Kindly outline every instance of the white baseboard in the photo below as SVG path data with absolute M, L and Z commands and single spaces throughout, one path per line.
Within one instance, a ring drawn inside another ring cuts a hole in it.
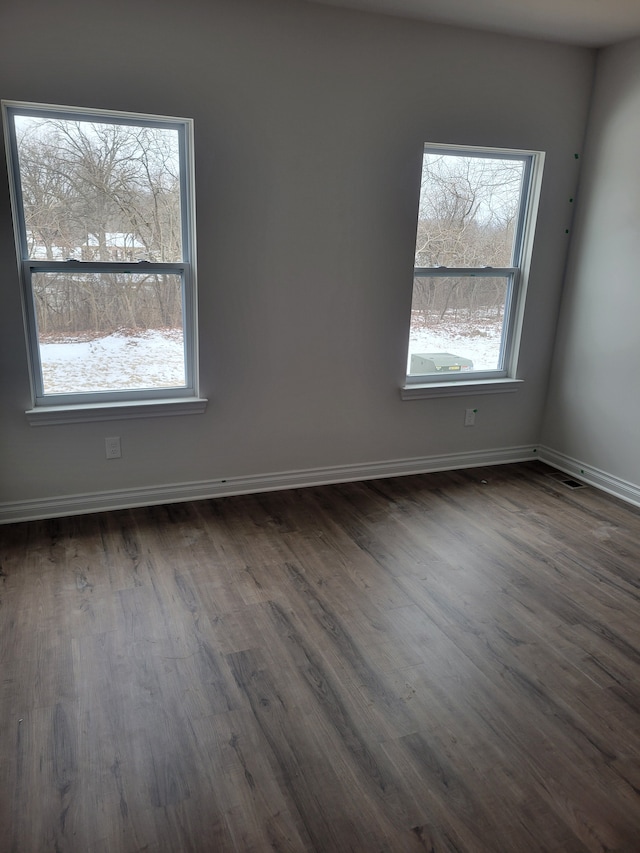
M 539 446 L 537 456 L 541 461 L 575 477 L 580 480 L 596 487 L 626 502 L 640 507 L 640 486 L 607 473 L 545 446 Z
M 521 446 L 481 451 L 302 470 L 269 474 L 154 486 L 149 487 L 60 496 L 30 500 L 0 503 L 0 524 L 129 508 L 253 493 L 424 473 L 529 461 L 539 457 L 533 446 Z

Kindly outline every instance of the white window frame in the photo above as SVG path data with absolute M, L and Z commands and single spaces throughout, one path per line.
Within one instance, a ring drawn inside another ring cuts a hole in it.
M 204 412 L 207 401 L 199 396 L 196 280 L 194 137 L 192 119 L 15 101 L 1 101 L 9 175 L 10 192 L 17 252 L 32 398 L 32 408 L 26 412 L 29 422 L 35 425 L 73 421 L 106 420 L 132 417 Z M 38 260 L 29 257 L 14 120 L 15 116 L 45 117 L 177 130 L 178 134 L 180 171 L 182 261 L 175 263 L 140 261 L 129 263 L 116 261 Z M 33 274 L 47 272 L 66 272 L 141 273 L 171 274 L 180 276 L 182 289 L 185 384 L 179 387 L 50 394 L 44 392 L 37 324 L 31 279 Z
M 507 282 L 505 305 L 498 369 L 441 374 L 407 374 L 401 393 L 403 399 L 426 397 L 516 391 L 520 382 L 517 378 L 517 361 L 531 259 L 544 162 L 544 151 L 521 150 L 426 143 L 422 152 L 469 157 L 488 157 L 518 160 L 524 163 L 521 203 L 514 238 L 512 265 L 507 267 L 414 267 L 414 278 L 505 278 Z M 407 362 L 409 354 L 410 336 L 407 332 Z

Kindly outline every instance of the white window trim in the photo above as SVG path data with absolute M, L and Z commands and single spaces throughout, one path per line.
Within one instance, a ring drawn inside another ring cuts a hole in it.
M 205 412 L 207 401 L 199 393 L 197 301 L 196 288 L 196 271 L 194 133 L 192 119 L 143 114 L 119 111 L 2 100 L 2 113 L 8 165 L 10 195 L 17 252 L 32 401 L 32 408 L 26 412 L 28 422 L 34 425 L 83 421 L 196 413 Z M 137 262 L 37 261 L 28 257 L 24 211 L 20 194 L 20 180 L 14 115 L 50 116 L 63 119 L 83 119 L 178 130 L 180 143 L 180 171 L 183 261 L 176 263 Z M 71 394 L 44 394 L 41 366 L 31 282 L 32 272 L 65 271 L 160 272 L 179 274 L 182 281 L 185 354 L 185 386 L 165 389 L 141 389 Z
M 41 426 L 82 422 L 120 420 L 198 414 L 205 413 L 208 399 L 200 397 L 193 398 L 151 399 L 132 403 L 120 402 L 113 402 L 90 404 L 40 407 L 27 410 L 25 414 L 28 422 L 32 426 Z
M 520 211 L 515 248 L 514 266 L 502 268 L 492 267 L 466 267 L 462 268 L 436 267 L 414 267 L 413 276 L 438 277 L 510 277 L 500 357 L 502 368 L 488 371 L 474 371 L 457 375 L 407 374 L 400 390 L 402 400 L 450 396 L 467 396 L 478 394 L 515 392 L 523 382 L 517 378 L 517 366 L 536 222 L 541 189 L 545 154 L 541 151 L 427 143 L 421 153 L 435 151 L 440 153 L 468 156 L 494 156 L 503 159 L 518 159 L 527 161 L 525 200 Z M 407 362 L 410 336 L 408 331 L 407 336 Z
M 420 399 L 456 396 L 473 396 L 478 395 L 515 392 L 521 387 L 523 380 L 504 378 L 492 378 L 490 379 L 465 379 L 447 382 L 419 383 L 402 386 L 400 391 L 402 400 Z

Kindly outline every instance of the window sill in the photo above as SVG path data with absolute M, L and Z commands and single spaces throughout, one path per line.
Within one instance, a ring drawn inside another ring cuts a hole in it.
M 104 403 L 42 407 L 30 409 L 25 412 L 29 425 L 36 426 L 82 422 L 119 420 L 126 419 L 201 414 L 206 410 L 208 400 L 204 398 L 189 397 L 171 399 L 113 403 Z
M 436 382 L 425 384 L 411 384 L 403 386 L 400 391 L 403 400 L 456 396 L 474 396 L 480 394 L 490 394 L 516 392 L 522 384 L 523 380 L 505 378 L 501 379 L 476 380 L 449 382 Z

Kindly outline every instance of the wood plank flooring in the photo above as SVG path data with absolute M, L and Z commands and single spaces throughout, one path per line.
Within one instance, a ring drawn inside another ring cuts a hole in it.
M 0 851 L 11 853 L 116 853 L 120 851 L 334 853 L 638 853 L 640 849 L 640 512 L 590 488 L 571 491 L 550 468 L 530 463 L 197 502 L 10 525 L 0 529 Z

